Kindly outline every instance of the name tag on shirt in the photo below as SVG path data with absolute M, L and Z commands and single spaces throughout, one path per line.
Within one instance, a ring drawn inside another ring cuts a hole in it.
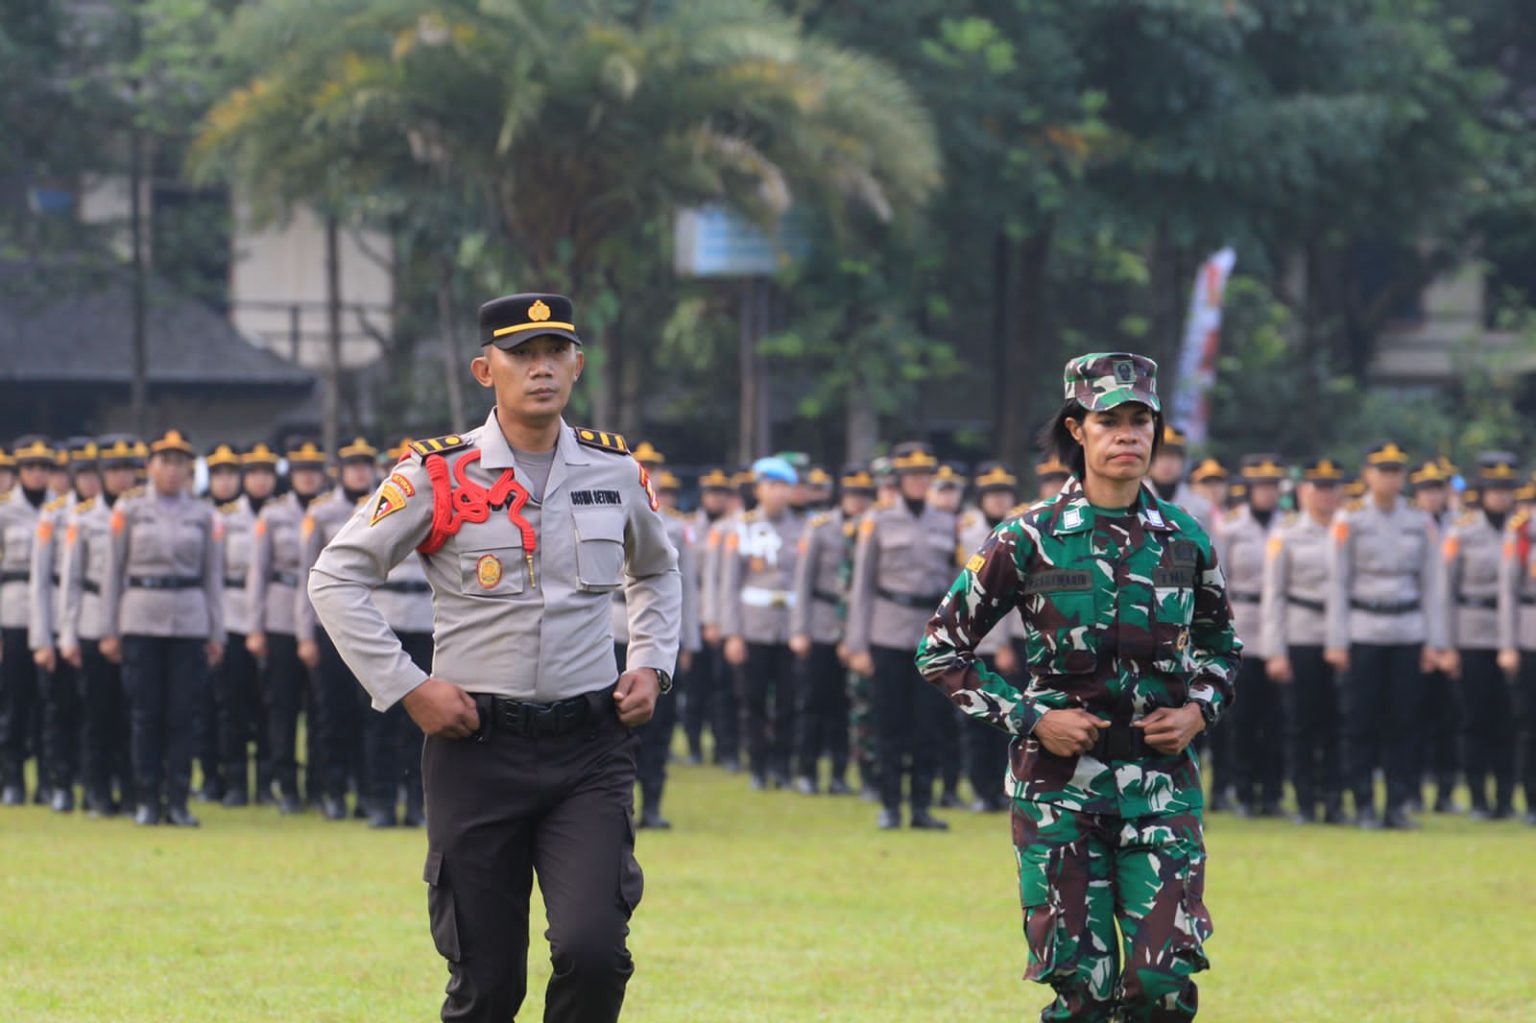
M 613 490 L 575 490 L 570 493 L 570 499 L 573 506 L 620 506 L 622 502 L 620 492 Z

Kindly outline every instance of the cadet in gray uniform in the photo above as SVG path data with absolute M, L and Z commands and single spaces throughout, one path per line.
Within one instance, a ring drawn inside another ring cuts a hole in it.
M 1221 508 L 1212 504 L 1185 481 L 1185 473 L 1188 463 L 1188 437 L 1172 423 L 1165 423 L 1161 444 L 1152 463 L 1149 476 L 1153 490 L 1160 499 L 1173 503 L 1189 512 L 1209 534 L 1218 518 Z
M 1279 483 L 1288 475 L 1275 454 L 1252 454 L 1242 457 L 1240 475 L 1248 491 L 1248 503 L 1226 514 L 1213 538 L 1219 560 L 1225 568 L 1228 594 L 1236 631 L 1254 655 L 1243 659 L 1236 686 L 1245 694 L 1241 705 L 1233 705 L 1231 761 L 1219 763 L 1224 785 L 1236 790 L 1235 810 L 1242 815 L 1280 816 L 1283 785 L 1285 700 L 1281 690 L 1271 681 L 1266 670 L 1261 611 L 1266 553 L 1278 517 Z
M 48 476 L 56 455 L 53 446 L 42 436 L 28 435 L 16 440 L 12 452 L 18 467 L 18 485 L 0 500 L 0 788 L 0 801 L 11 807 L 25 804 L 24 766 L 38 695 L 38 672 L 29 645 L 31 606 L 29 588 L 32 546 L 43 506 L 48 503 Z M 47 786 L 40 769 L 39 790 Z
M 875 507 L 861 522 L 854 564 L 846 641 L 851 670 L 872 677 L 882 811 L 878 824 L 882 829 L 899 828 L 903 781 L 908 777 L 912 828 L 944 830 L 948 825 L 930 814 L 941 718 L 952 710 L 947 701 L 923 680 L 912 661 L 911 650 L 924 633 L 927 621 L 953 576 L 957 534 L 957 516 L 928 506 L 927 493 L 939 463 L 928 444 L 910 441 L 894 447 L 891 463 L 898 477 L 899 496 L 891 505 Z
M 16 461 L 5 447 L 0 447 L 0 498 L 7 496 L 15 486 L 16 478 Z
M 249 524 L 236 519 L 233 523 L 245 544 L 245 551 L 234 551 L 234 566 L 232 560 L 231 517 L 240 515 L 241 455 L 231 444 L 219 442 L 205 453 L 204 462 L 207 472 L 207 490 L 205 496 L 220 518 L 223 531 L 225 623 L 226 627 L 226 657 L 214 672 L 212 682 L 206 689 L 199 719 L 200 730 L 196 745 L 196 758 L 202 781 L 197 797 L 203 801 L 222 802 L 226 787 L 221 737 L 226 730 L 223 677 L 229 666 L 228 634 L 232 617 L 244 628 L 246 613 L 242 592 L 237 594 L 230 585 L 231 574 L 238 575 L 243 582 L 248 561 L 250 534 Z M 242 762 L 241 773 L 242 785 L 244 770 Z
M 756 484 L 757 507 L 745 513 L 725 539 L 720 586 L 720 624 L 725 659 L 737 672 L 737 691 L 753 789 L 787 787 L 795 724 L 795 680 L 793 660 L 788 647 L 795 567 L 804 520 L 788 504 L 798 476 L 790 464 L 779 457 L 759 459 L 752 468 Z
M 1467 511 L 1450 527 L 1443 542 L 1437 612 L 1443 620 L 1447 647 L 1444 663 L 1445 674 L 1460 681 L 1464 711 L 1466 779 L 1471 793 L 1471 814 L 1477 819 L 1505 819 L 1513 815 L 1513 788 L 1515 768 L 1514 711 L 1504 674 L 1497 663 L 1500 644 L 1498 617 L 1499 569 L 1504 536 L 1514 504 L 1514 490 L 1520 481 L 1515 455 L 1503 452 L 1489 452 L 1479 455 L 1476 472 L 1481 505 Z
M 299 660 L 311 671 L 311 718 L 313 762 L 309 766 L 311 785 L 319 792 L 322 815 L 330 821 L 347 819 L 346 797 L 349 775 L 356 774 L 359 785 L 359 807 L 366 815 L 365 780 L 369 773 L 363 762 L 362 712 L 358 685 L 329 636 L 319 628 L 306 590 L 308 575 L 321 550 L 366 503 L 378 483 L 375 462 L 379 451 L 364 438 L 358 437 L 338 450 L 339 486 L 311 503 L 301 524 L 294 623 Z
M 111 816 L 134 801 L 130 755 L 130 728 L 120 666 L 104 657 L 99 648 L 105 621 L 102 598 L 111 541 L 110 518 L 118 499 L 132 488 L 142 464 L 135 438 L 125 434 L 105 435 L 97 441 L 102 490 L 98 497 L 79 500 L 59 542 L 60 609 L 58 657 L 79 670 L 82 697 L 81 766 L 84 811 L 91 817 Z
M 790 617 L 790 651 L 796 656 L 797 686 L 796 789 L 805 795 L 819 792 L 819 760 L 824 753 L 831 759 L 827 792 L 834 795 L 852 794 L 846 778 L 850 748 L 850 708 L 846 671 L 838 654 L 843 638 L 847 602 L 846 537 L 873 501 L 873 482 L 862 466 L 850 466 L 842 473 L 839 508 L 810 517 L 800 537 L 794 580 L 794 597 Z
M 50 806 L 57 812 L 71 812 L 75 805 L 74 784 L 79 768 L 80 709 L 79 702 L 80 685 L 75 663 L 58 657 L 57 648 L 63 612 L 60 572 L 64 540 L 78 502 L 100 496 L 101 486 L 94 439 L 74 437 L 65 442 L 63 450 L 67 457 L 72 490 L 43 506 L 33 544 L 29 586 L 31 604 L 29 642 L 37 668 L 42 717 L 41 781 L 50 791 Z
M 693 551 L 695 545 L 690 518 L 676 510 L 681 481 L 664 466 L 665 457 L 650 444 L 642 442 L 633 455 L 648 474 L 666 524 L 667 538 L 677 552 L 681 587 L 680 649 L 677 676 L 687 672 L 701 645 L 697 598 L 699 582 Z M 678 692 L 659 697 L 652 719 L 635 730 L 641 739 L 637 757 L 637 777 L 640 799 L 637 827 L 648 829 L 670 830 L 671 824 L 661 813 L 666 781 L 666 765 L 678 715 Z M 622 591 L 614 591 L 611 622 L 617 659 L 622 663 L 627 660 L 628 632 L 628 607 Z
M 1423 675 L 1439 662 L 1444 645 L 1443 620 L 1428 611 L 1436 606 L 1439 544 L 1435 525 L 1426 514 L 1410 507 L 1401 495 L 1407 456 L 1397 444 L 1389 442 L 1373 447 L 1366 455 L 1367 496 L 1359 508 L 1343 510 L 1335 521 L 1328 609 L 1328 660 L 1344 674 L 1345 778 L 1354 792 L 1358 824 L 1363 827 L 1416 828 L 1404 809 L 1417 785 L 1415 751 L 1422 738 L 1420 714 Z M 1381 766 L 1387 779 L 1387 803 L 1382 818 L 1374 810 L 1372 768 Z
M 255 799 L 258 805 L 272 803 L 272 766 L 269 746 L 267 716 L 263 705 L 260 666 L 247 647 L 247 637 L 253 623 L 247 593 L 254 542 L 254 521 L 275 490 L 278 456 L 266 443 L 258 443 L 239 455 L 239 484 L 242 492 L 218 506 L 225 532 L 224 600 L 227 638 L 225 656 L 215 681 L 220 690 L 219 746 L 224 785 L 223 806 L 238 807 L 249 805 L 251 788 L 251 746 L 255 751 Z
M 683 728 L 687 740 L 689 763 L 703 764 L 703 734 L 705 726 L 709 725 L 717 754 L 723 743 L 718 710 L 722 697 L 721 687 L 729 685 L 728 673 L 721 659 L 717 633 L 714 642 L 703 641 L 684 683 Z M 731 491 L 729 477 L 721 468 L 713 468 L 698 479 L 700 503 L 689 524 L 694 541 L 693 560 L 698 580 L 698 613 L 702 635 L 706 621 L 717 623 L 712 604 L 718 580 L 718 559 L 713 555 L 724 538 L 715 532 L 715 524 L 727 513 Z M 728 731 L 733 735 L 736 727 L 733 723 Z
M 1516 512 L 1506 527 L 1499 565 L 1497 610 L 1499 651 L 1497 664 L 1505 674 L 1516 681 L 1521 736 L 1518 741 L 1521 780 L 1526 802 L 1525 822 L 1536 827 L 1536 560 L 1532 554 L 1536 533 L 1530 508 Z M 1518 497 L 1526 487 L 1516 491 Z
M 511 1020 L 525 997 L 531 882 L 536 872 L 545 903 L 553 968 L 543 1017 L 551 1023 L 617 1020 L 633 964 L 625 945 L 628 919 L 642 896 L 642 874 L 633 854 L 634 727 L 649 719 L 677 656 L 681 585 L 659 506 L 619 436 L 566 426 L 560 417 L 583 365 L 569 300 L 556 295 L 519 295 L 491 301 L 480 312 L 482 354 L 470 364 L 480 385 L 494 389 L 497 403 L 481 429 L 412 445 L 413 455 L 380 487 L 368 512 L 350 519 L 311 571 L 309 591 L 321 623 L 381 711 L 400 701 L 427 736 L 423 759 L 429 844 L 425 870 L 433 938 L 452 975 L 442 1013 L 444 1020 Z M 434 599 L 435 650 L 431 677 L 409 659 L 373 601 L 372 592 L 413 549 L 421 553 Z M 611 593 L 624 586 L 630 612 L 627 670 L 620 676 L 608 627 Z
M 719 508 L 706 535 L 704 556 L 700 566 L 700 615 L 702 639 L 713 665 L 711 680 L 711 726 L 715 740 L 712 761 L 732 773 L 740 770 L 740 715 L 736 690 L 736 671 L 724 658 L 720 619 L 722 602 L 720 582 L 723 571 L 726 539 L 738 528 L 740 518 L 746 510 L 739 479 L 740 473 L 726 476 L 719 485 Z
M 1341 467 L 1328 458 L 1317 458 L 1305 463 L 1298 493 L 1300 512 L 1288 515 L 1269 535 L 1260 615 L 1264 623 L 1257 647 L 1270 652 L 1266 670 L 1272 683 L 1289 686 L 1287 732 L 1289 760 L 1298 809 L 1294 820 L 1300 824 L 1320 819 L 1329 824 L 1343 823 L 1339 698 L 1334 672 L 1324 658 L 1333 519 L 1340 502 Z
M 984 813 L 1002 812 L 1010 807 L 1009 734 L 961 712 L 967 773 L 973 792 L 972 810 Z M 1009 467 L 999 461 L 980 462 L 973 482 L 976 489 L 978 506 L 961 517 L 956 556 L 956 570 L 962 569 L 972 552 L 979 550 L 996 527 L 1007 518 L 1018 503 L 1018 481 Z M 1021 621 L 1017 615 L 1008 615 L 977 644 L 976 653 L 988 669 L 1017 685 L 1020 663 L 1013 645 L 1014 639 L 1022 639 Z
M 150 444 L 149 490 L 131 492 L 116 502 L 110 524 L 112 535 L 102 596 L 105 620 L 99 649 L 110 660 L 122 659 L 124 684 L 129 700 L 137 825 L 155 825 L 163 819 L 176 826 L 198 826 L 187 807 L 191 776 L 191 761 L 204 689 L 209 685 L 208 670 L 222 659 L 224 639 L 222 521 L 208 505 L 188 494 L 193 450 L 184 437 L 174 429 Z
M 273 776 L 279 790 L 279 808 L 285 815 L 302 811 L 297 772 L 297 724 L 305 690 L 310 689 L 308 668 L 298 657 L 295 616 L 300 592 L 298 587 L 304 515 L 322 491 L 326 455 L 313 440 L 304 440 L 286 453 L 291 491 L 264 504 L 254 523 L 246 593 L 250 619 L 246 648 L 263 666 L 262 681 Z M 309 762 L 306 789 L 312 797 L 318 794 L 318 764 Z M 320 720 L 307 721 L 309 733 L 325 730 Z M 317 734 L 310 739 L 310 750 L 316 749 Z
M 1426 729 L 1422 743 L 1416 751 L 1414 776 L 1435 781 L 1437 793 L 1433 808 L 1436 813 L 1455 813 L 1453 798 L 1461 765 L 1461 743 L 1466 725 L 1465 693 L 1438 664 L 1425 677 L 1421 693 L 1421 720 L 1436 722 L 1436 727 Z M 1413 505 L 1431 518 L 1439 535 L 1443 538 L 1457 517 L 1451 506 L 1450 480 L 1459 470 L 1444 457 L 1427 461 L 1407 474 Z M 1422 811 L 1421 786 L 1416 783 L 1410 801 L 1411 812 Z M 1479 501 L 1474 482 L 1464 495 L 1468 507 L 1478 507 Z

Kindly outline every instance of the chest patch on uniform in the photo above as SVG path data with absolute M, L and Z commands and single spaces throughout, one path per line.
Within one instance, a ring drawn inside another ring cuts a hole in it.
M 571 503 L 576 506 L 620 506 L 622 502 L 619 492 L 614 490 L 574 490 L 569 494 Z
M 503 567 L 499 558 L 492 554 L 485 554 L 477 561 L 477 579 L 479 584 L 483 589 L 490 590 L 494 589 L 502 579 Z
M 1026 594 L 1032 594 L 1046 592 L 1084 592 L 1093 590 L 1092 575 L 1086 571 L 1062 570 L 1052 570 L 1031 575 L 1027 581 L 1024 590 Z
M 1170 560 L 1177 566 L 1193 566 L 1198 560 L 1198 545 L 1191 541 L 1181 540 L 1171 543 L 1169 549 Z
M 392 473 L 387 482 L 398 488 L 403 495 L 408 498 L 415 495 L 415 489 L 412 483 L 404 476 L 398 473 Z
M 1188 588 L 1194 585 L 1195 572 L 1192 567 L 1173 566 L 1175 567 L 1158 567 L 1153 570 L 1153 582 L 1155 587 L 1165 587 Z
M 965 569 L 973 573 L 979 572 L 985 564 L 985 558 L 978 553 L 971 556 L 965 565 Z
M 390 481 L 383 484 L 380 488 L 375 501 L 369 524 L 371 526 L 375 525 L 382 520 L 405 506 L 406 496 L 394 482 L 392 477 Z

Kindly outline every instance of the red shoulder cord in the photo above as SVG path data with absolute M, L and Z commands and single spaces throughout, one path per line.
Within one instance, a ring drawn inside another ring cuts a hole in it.
M 429 537 L 416 549 L 427 556 L 436 552 L 467 523 L 487 522 L 492 509 L 507 505 L 509 520 L 520 530 L 527 563 L 530 585 L 536 586 L 533 570 L 533 560 L 537 547 L 537 533 L 521 513 L 530 498 L 528 491 L 515 478 L 514 469 L 505 469 L 489 491 L 468 479 L 466 473 L 469 466 L 479 461 L 482 452 L 477 449 L 465 454 L 454 463 L 451 480 L 446 458 L 441 454 L 428 455 L 423 463 L 433 488 L 433 515 Z

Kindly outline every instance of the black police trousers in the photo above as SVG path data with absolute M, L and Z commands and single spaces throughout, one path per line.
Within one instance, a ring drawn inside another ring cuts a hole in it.
M 1460 746 L 1467 724 L 1465 702 L 1470 694 L 1465 693 L 1463 686 L 1437 670 L 1424 675 L 1421 690 L 1421 720 L 1430 724 L 1423 730 L 1414 785 L 1426 778 L 1435 782 L 1438 797 L 1448 796 L 1455 789 L 1462 759 Z
M 633 790 L 638 739 L 617 720 L 610 689 L 589 694 L 591 717 L 579 731 L 554 737 L 524 736 L 503 728 L 483 713 L 478 735 L 465 741 L 427 737 L 421 761 L 427 802 L 428 851 L 424 872 L 433 940 L 451 972 L 441 1019 L 506 1023 L 516 1016 L 526 994 L 531 882 L 536 874 L 546 910 L 553 971 L 546 993 L 545 1023 L 609 1023 L 618 1019 L 633 963 L 626 945 L 629 918 L 641 900 L 644 878 L 634 855 Z
M 76 668 L 56 655 L 55 670 L 50 673 L 39 667 L 34 667 L 42 712 L 42 744 L 39 760 L 41 783 L 51 789 L 72 790 L 79 768 L 78 760 L 80 728 L 79 683 Z
M 966 761 L 966 773 L 975 797 L 981 799 L 998 799 L 1011 795 L 1009 763 L 1010 734 L 967 715 L 962 727 Z M 992 657 L 984 656 L 980 659 L 987 669 L 1000 674 Z
M 786 645 L 747 642 L 747 662 L 737 669 L 739 707 L 750 770 L 754 776 L 763 777 L 772 774 L 787 779 L 790 765 L 790 749 L 793 738 L 795 698 L 794 658 Z
M 363 756 L 363 705 L 359 697 L 361 687 L 324 630 L 316 629 L 321 662 L 313 674 L 309 717 L 307 723 L 312 758 L 308 766 L 309 794 L 321 793 L 339 800 L 345 800 L 349 780 Z M 363 779 L 358 777 L 359 786 L 363 787 Z
M 795 743 L 796 776 L 817 781 L 820 756 L 824 754 L 830 758 L 830 780 L 846 781 L 850 741 L 850 715 L 846 669 L 838 658 L 835 644 L 813 643 L 807 658 L 796 658 L 795 668 L 797 679 L 797 731 Z
M 1470 791 L 1472 809 L 1489 810 L 1489 781 L 1492 785 L 1492 808 L 1507 812 L 1512 806 L 1515 765 L 1514 711 L 1509 683 L 1497 664 L 1497 651 L 1489 650 L 1460 650 L 1461 666 L 1460 688 L 1464 713 L 1466 778 Z M 1440 725 L 1432 721 L 1431 730 Z
M 191 780 L 191 765 L 204 693 L 209 684 L 205 638 L 126 635 L 121 638 L 123 679 L 130 710 L 132 760 L 136 798 L 139 803 L 157 807 L 162 798 L 168 808 L 186 808 Z
M 272 770 L 266 719 L 262 707 L 260 667 L 246 647 L 246 634 L 229 633 L 224 658 L 217 672 L 216 685 L 219 691 L 218 708 L 218 735 L 219 757 L 222 763 L 222 781 L 226 789 L 250 793 L 250 747 L 254 743 L 255 751 L 257 792 L 269 796 Z
M 297 643 L 295 635 L 268 631 L 266 635 L 266 656 L 262 674 L 262 689 L 273 777 L 282 796 L 298 798 L 299 793 L 297 775 L 297 726 L 303 694 L 308 687 L 308 670 L 297 656 Z M 314 784 L 315 765 L 310 763 L 310 785 Z M 316 723 L 309 721 L 308 730 L 313 731 Z
M 718 647 L 705 644 L 693 656 L 689 670 L 680 674 L 683 699 L 680 716 L 690 755 L 703 760 L 703 736 L 706 725 L 710 728 L 717 761 L 727 749 L 734 755 L 736 724 L 733 715 L 728 731 L 722 727 L 720 705 L 722 698 L 720 678 L 723 671 L 722 658 Z
M 1357 812 L 1373 808 L 1372 770 L 1379 766 L 1385 774 L 1388 812 L 1401 810 L 1417 789 L 1417 749 L 1421 734 L 1419 721 L 1423 675 L 1420 669 L 1421 644 L 1354 644 L 1350 648 L 1350 666 L 1344 681 L 1345 757 L 1347 785 L 1353 790 Z
M 423 735 L 406 711 L 403 702 L 397 702 L 383 713 L 375 712 L 369 704 L 362 710 L 366 792 L 369 810 L 388 812 L 396 807 L 401 787 L 405 787 L 407 808 L 418 807 L 421 801 L 420 763 Z M 402 632 L 397 634 L 403 648 L 415 665 L 430 674 L 433 649 L 431 633 Z M 357 689 L 366 703 L 366 691 L 358 684 Z
M 677 695 L 675 691 L 667 694 L 659 694 L 651 720 L 633 730 L 640 741 L 637 751 L 637 778 L 640 790 L 642 808 L 659 812 L 665 788 L 667 763 L 672 739 L 676 729 L 678 714 Z M 627 661 L 627 644 L 615 643 L 616 661 L 622 671 Z
M 101 654 L 98 640 L 83 640 L 80 647 L 82 664 L 80 672 L 83 713 L 81 772 L 88 800 L 100 807 L 112 803 L 116 784 L 118 801 L 125 806 L 134 802 L 130 753 L 130 724 L 121 666 L 108 660 Z
M 1340 811 L 1342 802 L 1342 789 L 1339 696 L 1332 666 L 1326 663 L 1323 646 L 1292 646 L 1288 651 L 1292 672 L 1287 733 L 1292 777 L 1299 813 L 1314 819 L 1320 802 L 1325 811 Z
M 38 674 L 28 645 L 27 628 L 0 628 L 0 785 L 20 787 L 24 784 L 24 768 L 38 696 Z
M 1241 698 L 1233 703 L 1231 720 L 1223 724 L 1234 733 L 1231 751 L 1231 772 L 1225 778 L 1235 787 L 1238 801 L 1255 810 L 1278 808 L 1283 796 L 1285 719 L 1283 687 L 1270 680 L 1263 658 L 1244 658 L 1240 666 L 1236 686 Z
M 1520 735 L 1518 742 L 1519 771 L 1528 813 L 1536 812 L 1536 651 L 1521 649 L 1519 653 L 1520 661 L 1516 679 L 1517 697 L 1519 705 Z
M 917 671 L 911 650 L 872 646 L 871 651 L 875 672 L 871 684 L 881 802 L 886 809 L 898 811 L 902 801 L 902 781 L 910 774 L 909 800 L 913 812 L 926 811 L 931 804 L 938 760 L 942 722 L 953 706 Z

